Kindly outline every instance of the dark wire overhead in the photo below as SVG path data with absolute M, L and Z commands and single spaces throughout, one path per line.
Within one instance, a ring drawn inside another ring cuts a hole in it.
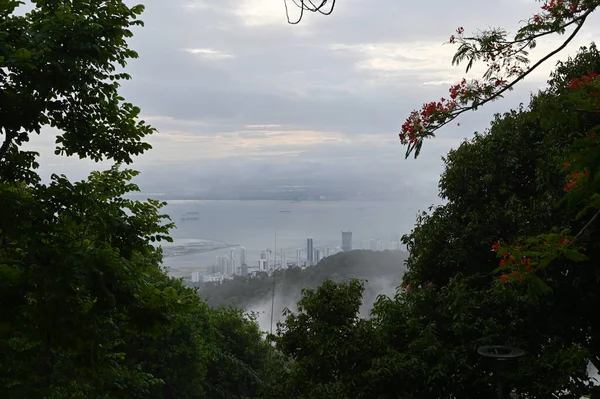
M 323 15 L 330 15 L 333 11 L 335 4 L 336 0 L 283 0 L 284 2 L 287 20 L 290 25 L 298 24 L 302 20 L 305 11 L 312 12 L 317 12 Z M 290 18 L 288 6 L 288 1 L 291 1 L 296 7 L 300 8 L 300 14 L 297 20 L 291 20 Z

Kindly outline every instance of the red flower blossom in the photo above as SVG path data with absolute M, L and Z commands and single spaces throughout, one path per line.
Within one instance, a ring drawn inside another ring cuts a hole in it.
M 567 192 L 568 192 L 573 189 L 577 185 L 575 181 L 571 180 L 565 184 L 564 191 Z
M 492 246 L 492 251 L 497 253 L 501 247 L 501 245 L 500 241 L 495 242 Z

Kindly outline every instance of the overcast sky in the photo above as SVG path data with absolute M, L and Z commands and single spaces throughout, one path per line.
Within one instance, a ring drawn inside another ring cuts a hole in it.
M 130 46 L 139 52 L 140 58 L 130 62 L 127 69 L 134 79 L 124 84 L 122 92 L 126 99 L 142 108 L 144 118 L 160 131 L 149 140 L 155 148 L 135 161 L 134 167 L 155 183 L 165 181 L 197 182 L 210 176 L 219 179 L 243 176 L 250 180 L 256 175 L 328 174 L 334 176 L 348 170 L 352 173 L 388 176 L 400 184 L 418 187 L 435 198 L 437 181 L 442 168 L 441 156 L 475 131 L 484 131 L 494 112 L 506 110 L 528 100 L 530 92 L 543 87 L 557 59 L 551 61 L 521 84 L 519 88 L 491 106 L 461 116 L 459 122 L 440 131 L 436 139 L 427 141 L 418 160 L 404 160 L 404 150 L 397 137 L 400 126 L 410 111 L 448 94 L 448 86 L 463 77 L 463 67 L 451 67 L 451 58 L 456 47 L 444 43 L 459 25 L 469 32 L 492 26 L 502 26 L 514 32 L 519 21 L 532 15 L 541 4 L 532 0 L 431 0 L 427 2 L 391 0 L 339 0 L 331 17 L 309 13 L 299 25 L 287 25 L 283 0 L 147 0 L 142 18 L 146 25 L 136 30 Z M 43 154 L 43 173 L 60 172 L 79 179 L 90 170 L 105 166 L 52 156 L 52 133 L 31 141 Z M 600 15 L 594 15 L 577 38 L 559 58 L 575 53 L 579 45 L 587 45 L 600 31 Z M 532 57 L 536 60 L 558 44 L 559 37 L 540 42 Z M 292 15 L 299 12 L 290 3 Z

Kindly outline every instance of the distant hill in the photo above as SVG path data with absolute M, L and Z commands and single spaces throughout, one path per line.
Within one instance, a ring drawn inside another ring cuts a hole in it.
M 279 320 L 281 312 L 286 306 L 294 311 L 296 302 L 300 299 L 302 288 L 312 288 L 316 287 L 329 278 L 335 281 L 341 281 L 353 278 L 367 280 L 363 304 L 363 315 L 366 316 L 376 298 L 380 294 L 393 295 L 395 288 L 399 285 L 405 269 L 404 264 L 408 254 L 401 251 L 382 251 L 357 250 L 340 253 L 324 258 L 317 265 L 303 269 L 296 267 L 274 271 L 272 276 L 262 273 L 254 277 L 245 277 L 237 276 L 232 280 L 221 283 L 206 283 L 201 286 L 199 292 L 200 296 L 204 297 L 211 306 L 229 305 L 266 314 L 270 320 L 273 283 L 275 283 L 275 321 Z M 264 329 L 266 321 L 259 320 Z

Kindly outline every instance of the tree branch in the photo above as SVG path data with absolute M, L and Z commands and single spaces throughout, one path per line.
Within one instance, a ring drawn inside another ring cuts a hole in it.
M 1 147 L 0 148 L 0 161 L 2 161 L 9 149 L 13 139 L 15 136 L 14 134 L 10 132 L 5 130 L 5 137 Z
M 575 240 L 580 237 L 585 230 L 590 227 L 593 222 L 598 218 L 600 214 L 600 210 L 598 210 L 594 215 L 588 222 L 577 234 L 574 239 Z
M 474 109 L 494 100 L 510 89 L 532 72 L 538 67 L 552 57 L 564 49 L 575 37 L 583 26 L 586 19 L 591 13 L 594 10 L 589 10 L 580 17 L 578 25 L 568 38 L 563 43 L 563 44 L 545 56 L 528 69 L 509 84 L 491 96 L 475 106 L 472 105 L 461 109 L 453 114 L 452 118 L 437 126 L 434 131 L 439 129 L 451 122 L 463 113 Z

